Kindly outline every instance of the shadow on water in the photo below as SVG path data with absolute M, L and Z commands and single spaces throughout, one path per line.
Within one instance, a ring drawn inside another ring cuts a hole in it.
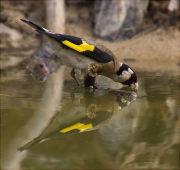
M 76 89 L 71 93 L 71 101 L 64 104 L 61 109 L 56 115 L 53 119 L 50 125 L 43 131 L 41 135 L 26 144 L 22 147 L 17 150 L 23 151 L 30 148 L 34 146 L 43 141 L 48 140 L 54 138 L 62 138 L 72 134 L 78 133 L 95 130 L 107 124 L 117 111 L 123 108 L 128 106 L 132 101 L 135 101 L 136 97 L 135 93 L 133 92 L 120 91 L 122 94 L 118 95 L 116 90 L 108 89 L 101 89 L 96 90 L 84 89 L 82 96 L 77 98 L 74 93 Z

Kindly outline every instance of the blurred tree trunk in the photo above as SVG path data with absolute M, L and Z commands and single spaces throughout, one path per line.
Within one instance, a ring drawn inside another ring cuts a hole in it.
M 37 74 L 35 69 L 36 64 L 38 64 L 39 60 L 35 60 L 40 58 L 41 62 L 45 63 L 47 67 L 51 73 L 57 71 L 57 70 L 62 64 L 61 60 L 60 62 L 60 57 L 53 47 L 45 37 L 43 36 L 40 46 L 36 52 L 30 57 L 30 60 L 28 60 L 27 70 L 33 73 Z M 65 31 L 65 21 L 64 0 L 47 0 L 45 1 L 46 15 L 45 20 L 46 24 L 46 28 L 53 32 L 63 34 Z
M 53 32 L 57 33 L 61 33 L 63 34 L 65 30 L 65 9 L 64 0 L 46 0 L 46 22 L 47 28 Z
M 95 3 L 95 16 L 94 21 L 95 25 L 94 30 L 94 34 L 98 37 L 109 40 L 114 40 L 118 39 L 122 40 L 133 37 L 137 32 L 137 28 L 142 22 L 143 16 L 145 11 L 146 11 L 148 3 L 148 0 L 107 0 L 105 1 L 101 0 L 97 0 Z

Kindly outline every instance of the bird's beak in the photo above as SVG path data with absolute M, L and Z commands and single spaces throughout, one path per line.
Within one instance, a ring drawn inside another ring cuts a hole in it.
M 134 83 L 130 86 L 136 90 L 138 90 L 138 85 L 139 87 L 138 82 Z

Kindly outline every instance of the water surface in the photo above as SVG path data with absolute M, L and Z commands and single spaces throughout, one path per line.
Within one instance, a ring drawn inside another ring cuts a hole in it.
M 179 83 L 178 76 L 165 72 L 156 73 L 154 72 L 137 72 L 139 85 L 138 96 L 135 98 L 128 98 L 115 95 L 104 90 L 96 90 L 77 88 L 75 82 L 69 75 L 69 69 L 60 69 L 59 72 L 49 76 L 45 82 L 38 82 L 32 78 L 29 74 L 25 74 L 21 67 L 15 71 L 10 71 L 6 70 L 2 72 L 1 81 L 1 166 L 5 169 L 11 168 L 12 169 L 18 168 L 23 169 L 83 169 L 87 168 L 96 169 L 117 169 L 121 168 L 128 169 L 144 169 L 148 168 L 157 169 L 179 169 L 179 123 L 178 106 L 179 100 L 178 96 L 179 92 Z M 105 88 L 121 88 L 121 85 L 99 76 L 97 82 Z M 18 151 L 19 147 L 22 152 Z M 127 88 L 124 90 L 131 90 Z

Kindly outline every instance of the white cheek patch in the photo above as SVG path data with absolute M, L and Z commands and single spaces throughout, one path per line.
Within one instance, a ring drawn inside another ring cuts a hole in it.
M 124 81 L 128 80 L 131 76 L 131 74 L 127 71 L 123 71 L 122 73 L 122 77 Z
M 135 73 L 129 68 L 128 67 L 128 72 L 131 74 Z
M 118 76 L 120 80 L 120 82 L 124 82 L 130 78 L 131 76 L 131 74 L 129 72 L 125 70 L 125 72 L 124 70 L 120 76 Z

